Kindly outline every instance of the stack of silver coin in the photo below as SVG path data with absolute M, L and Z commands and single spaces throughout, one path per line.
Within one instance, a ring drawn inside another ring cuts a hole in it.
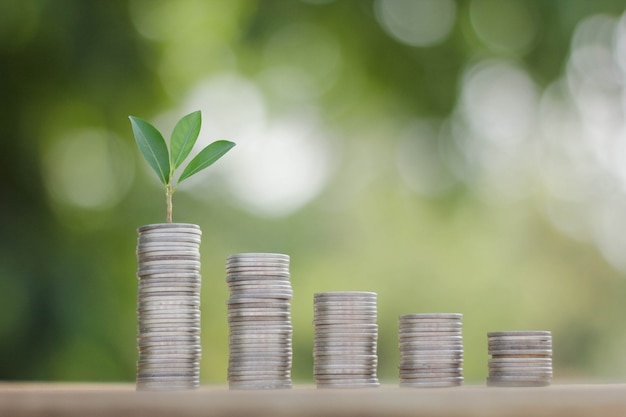
M 400 387 L 420 387 L 427 388 L 460 386 L 463 381 L 463 368 L 462 314 L 454 313 L 427 313 L 423 314 L 411 314 L 400 316 L 399 321 L 399 339 L 400 361 L 399 369 Z
M 272 389 L 291 388 L 292 343 L 291 300 L 293 294 L 290 279 L 289 265 L 290 259 L 288 255 L 269 253 L 241 253 L 228 256 L 226 265 L 227 279 L 231 297 L 227 302 L 228 307 L 229 339 L 229 357 L 228 380 L 230 389 Z
M 377 339 L 378 335 L 377 314 L 377 294 L 369 292 L 329 292 L 314 294 L 314 378 L 318 388 L 352 388 L 379 387 L 379 382 L 377 376 Z
M 137 306 L 138 324 L 138 335 L 137 339 L 138 353 L 136 384 L 137 390 L 158 390 L 193 389 L 199 387 L 199 363 L 201 355 L 200 330 L 200 290 L 201 284 L 199 247 L 201 240 L 201 229 L 196 225 L 172 223 L 143 226 L 138 229 L 138 240 L 137 251 L 138 265 L 137 276 L 139 281 Z
M 489 376 L 486 381 L 489 386 L 522 387 L 527 386 L 545 386 L 550 385 L 552 377 L 552 337 L 550 331 L 507 331 L 488 333 L 488 352 L 492 357 L 489 361 Z

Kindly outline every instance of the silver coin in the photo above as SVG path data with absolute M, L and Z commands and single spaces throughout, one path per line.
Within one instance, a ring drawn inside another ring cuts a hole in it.
M 425 362 L 410 362 L 400 363 L 398 367 L 399 370 L 416 371 L 432 371 L 449 370 L 462 371 L 463 368 L 461 366 L 458 362 L 452 361 L 445 363 L 432 363 L 424 361 Z
M 162 364 L 164 365 L 199 366 L 200 360 L 197 355 L 193 356 L 189 355 L 184 357 L 179 358 L 174 356 L 162 357 L 160 356 L 166 356 L 163 354 L 159 354 L 159 356 L 146 356 L 138 358 L 137 363 L 139 365 L 158 365 Z
M 147 311 L 159 311 L 163 313 L 179 313 L 194 312 L 198 314 L 200 306 L 200 299 L 187 299 L 162 299 L 156 300 L 152 299 L 148 300 L 143 299 L 138 302 L 136 311 L 141 313 Z
M 269 300 L 273 299 L 278 300 L 291 300 L 293 297 L 293 292 L 285 292 L 281 293 L 275 292 L 257 292 L 251 293 L 243 291 L 240 295 L 242 298 L 247 297 L 253 296 L 259 298 L 265 298 Z M 239 297 L 239 295 L 235 296 L 231 296 L 230 300 L 237 300 Z
M 137 335 L 137 341 L 140 346 L 144 346 L 157 345 L 163 343 L 170 343 L 174 344 L 187 343 L 200 343 L 200 336 L 198 335 L 189 334 L 181 335 L 174 334 L 172 335 L 161 336 L 147 335 Z
M 170 248 L 166 249 L 164 248 L 148 248 L 142 247 L 138 248 L 136 252 L 138 259 L 146 259 L 152 257 L 160 257 L 179 256 L 200 259 L 200 252 L 194 248 L 181 247 L 179 248 Z
M 229 330 L 229 336 L 236 337 L 248 337 L 252 338 L 275 337 L 292 337 L 293 331 L 289 329 L 275 329 L 271 330 L 257 329 L 249 329 L 243 330 L 235 328 Z
M 488 343 L 551 343 L 553 338 L 549 337 L 539 336 L 494 336 L 492 337 L 488 337 Z
M 314 338 L 315 343 L 323 344 L 326 343 L 339 343 L 344 342 L 351 343 L 351 342 L 363 345 L 366 344 L 377 344 L 377 337 L 364 337 L 366 336 L 360 337 L 355 336 L 353 337 L 343 337 L 339 336 L 335 337 L 322 337 L 318 336 Z
M 375 388 L 381 386 L 376 378 L 372 379 L 361 379 L 338 381 L 317 381 L 316 385 L 318 389 L 319 388 L 343 388 L 347 389 L 366 388 Z
M 291 346 L 291 335 L 286 335 L 284 336 L 272 336 L 253 338 L 255 337 L 237 336 L 232 336 L 228 338 L 229 346 L 255 345 L 261 347 L 267 346 L 268 347 L 274 346 L 276 347 Z
M 188 373 L 195 374 L 199 375 L 200 371 L 199 366 L 183 365 L 185 366 L 176 367 L 166 364 L 142 364 L 137 367 L 136 375 L 143 375 L 149 373 L 165 373 L 169 374 L 178 373 Z
M 367 355 L 371 358 L 363 359 L 353 359 L 345 356 L 338 358 L 331 356 L 319 356 L 314 358 L 314 366 L 336 366 L 340 367 L 347 366 L 362 366 L 360 365 L 375 366 L 378 362 L 377 355 Z
M 328 319 L 342 318 L 344 317 L 351 320 L 355 319 L 359 319 L 376 320 L 377 316 L 377 311 L 352 310 L 346 310 L 342 312 L 330 311 L 318 311 L 314 311 L 314 321 Z
M 316 335 L 333 334 L 337 333 L 342 334 L 348 334 L 353 333 L 367 335 L 374 335 L 378 333 L 378 325 L 375 323 L 336 323 L 334 324 L 326 324 L 328 325 L 321 324 L 315 325 L 314 330 Z
M 236 259 L 241 259 L 253 257 L 254 258 L 273 258 L 290 259 L 289 255 L 280 253 L 260 252 L 255 253 L 253 252 L 246 252 L 244 253 L 238 253 L 227 256 L 227 260 Z
M 195 292 L 199 293 L 201 287 L 200 283 L 196 282 L 187 282 L 179 283 L 167 282 L 163 283 L 159 282 L 155 283 L 156 282 L 140 282 L 138 285 L 138 293 L 157 292 Z
M 431 361 L 457 361 L 458 363 L 462 363 L 464 356 L 462 353 L 456 354 L 439 354 L 435 351 L 426 352 L 422 351 L 415 351 L 417 352 L 405 353 L 401 352 L 400 357 L 400 363 L 409 363 Z
M 418 381 L 403 381 L 401 380 L 399 384 L 401 388 L 438 388 L 457 387 L 462 385 L 462 381 L 441 381 L 433 382 L 435 381 L 430 382 Z
M 189 248 L 194 250 L 199 249 L 201 243 L 201 239 L 187 236 L 187 237 L 164 236 L 162 237 L 139 237 L 137 245 L 136 252 L 142 252 L 151 247 L 160 247 L 164 246 L 181 248 L 184 247 Z
M 464 317 L 462 313 L 417 313 L 413 314 L 400 315 L 399 319 L 401 321 L 420 320 L 427 319 L 432 319 L 455 320 L 460 320 Z
M 159 288 L 155 288 L 154 291 L 142 291 L 137 295 L 137 299 L 142 301 L 147 299 L 151 299 L 151 297 L 156 297 L 168 299 L 174 297 L 181 297 L 188 298 L 190 297 L 200 299 L 200 292 L 192 289 L 188 291 L 181 291 L 180 288 L 176 288 L 172 291 L 164 291 Z
M 285 301 L 280 300 L 276 300 L 268 301 L 267 299 L 251 298 L 241 298 L 236 300 L 231 299 L 226 302 L 227 306 L 234 308 L 249 308 L 253 307 L 266 308 L 274 308 L 278 307 L 283 308 L 290 308 L 292 303 Z
M 162 252 L 179 251 L 184 251 L 197 252 L 198 256 L 200 255 L 200 245 L 196 243 L 178 242 L 157 242 L 153 243 L 143 243 L 137 246 L 135 250 L 137 257 L 146 254 L 156 251 Z
M 161 256 L 163 257 L 157 257 L 141 260 L 138 262 L 139 266 L 138 270 L 144 270 L 160 268 L 189 269 L 199 269 L 201 265 L 201 261 L 194 257 Z
M 276 280 L 281 278 L 281 277 L 285 280 L 289 280 L 291 274 L 287 271 L 270 270 L 264 271 L 257 270 L 251 271 L 240 271 L 242 270 L 227 274 L 226 281 L 228 282 L 244 280 L 257 279 L 255 280 L 267 279 Z
M 167 260 L 168 259 L 185 259 L 200 260 L 200 254 L 199 250 L 188 248 L 183 247 L 181 248 L 171 248 L 167 250 L 163 249 L 153 249 L 145 250 L 145 248 L 141 251 L 137 250 L 137 257 L 140 262 L 154 258 Z
M 158 311 L 154 311 L 140 312 L 142 313 L 137 315 L 139 320 L 177 320 L 175 321 L 184 320 L 196 320 L 200 319 L 201 315 L 200 310 L 192 310 L 192 312 L 186 313 L 182 313 L 166 311 L 164 312 Z
M 399 376 L 405 379 L 416 378 L 439 378 L 458 377 L 462 377 L 463 369 L 462 367 L 458 367 L 454 368 L 449 368 L 427 369 L 421 369 L 399 368 Z
M 366 376 L 376 374 L 376 366 L 361 366 L 339 367 L 315 366 L 313 371 L 314 375 L 317 379 L 331 378 L 335 378 L 337 376 L 349 376 L 354 377 L 355 375 L 362 376 Z
M 290 318 L 291 316 L 290 311 L 285 311 L 266 309 L 253 309 L 247 310 L 239 309 L 237 310 L 228 311 L 228 318 L 234 320 L 249 317 L 285 318 Z
M 189 279 L 196 280 L 201 280 L 201 274 L 193 272 L 173 272 L 175 273 L 167 272 L 159 272 L 145 277 L 141 277 L 140 280 L 146 282 L 164 280 L 171 280 L 184 281 Z
M 273 353 L 271 352 L 287 353 L 292 352 L 292 345 L 288 343 L 269 342 L 249 343 L 238 343 L 230 342 L 229 345 L 230 353 L 241 353 L 264 352 Z
M 238 300 L 244 298 L 273 298 L 282 299 L 286 296 L 293 297 L 293 289 L 285 287 L 284 289 L 268 288 L 260 288 L 245 288 L 231 289 L 230 294 L 230 300 Z
M 226 266 L 226 272 L 229 274 L 236 274 L 241 271 L 256 271 L 265 272 L 272 271 L 285 272 L 289 272 L 289 264 L 263 264 L 259 263 L 252 265 L 230 264 Z
M 291 320 L 289 316 L 285 317 L 274 317 L 254 316 L 245 317 L 229 318 L 228 325 L 232 328 L 243 326 L 254 326 L 254 325 L 262 327 L 269 325 L 271 326 L 282 325 L 287 325 L 291 323 Z
M 252 279 L 243 279 L 232 281 L 227 282 L 228 287 L 231 291 L 243 288 L 280 289 L 292 289 L 291 282 L 288 280 L 283 278 L 273 279 L 269 278 L 263 279 L 250 278 Z
M 376 324 L 376 320 L 368 318 L 355 319 L 347 318 L 343 319 L 339 317 L 333 319 L 315 319 L 312 324 L 316 326 L 321 325 L 340 325 L 344 324 L 348 325 L 353 324 Z
M 264 355 L 271 356 L 275 356 L 279 355 L 283 356 L 287 355 L 291 355 L 293 349 L 289 346 L 264 346 L 240 345 L 239 344 L 230 346 L 230 351 L 229 351 L 231 355 L 240 354 L 252 354 L 260 356 Z
M 175 330 L 181 327 L 200 327 L 201 320 L 200 317 L 194 318 L 152 318 L 140 316 L 137 321 L 138 328 L 151 327 L 162 329 L 170 329 Z
M 378 294 L 374 292 L 356 291 L 335 291 L 333 292 L 323 292 L 314 294 L 314 299 L 340 298 L 348 298 L 359 297 L 376 298 Z
M 166 229 L 156 230 L 156 229 L 144 231 L 138 234 L 138 238 L 151 237 L 169 236 L 178 237 L 185 237 L 189 236 L 195 238 L 201 238 L 202 233 L 198 229 L 176 228 L 170 228 Z
M 141 323 L 137 323 L 139 328 L 149 328 L 154 330 L 145 331 L 141 330 L 143 335 L 153 332 L 160 334 L 172 333 L 183 334 L 193 333 L 200 334 L 200 329 L 199 322 L 195 323 L 196 325 L 179 324 L 175 322 L 162 323 L 158 323 L 158 325 L 148 323 Z
M 155 321 L 162 320 L 167 320 L 168 316 L 173 320 L 183 320 L 187 319 L 192 320 L 197 320 L 201 317 L 195 317 L 195 315 L 199 316 L 201 314 L 198 303 L 195 305 L 176 305 L 146 306 L 137 309 L 138 320 L 147 320 L 154 319 Z
M 227 274 L 236 274 L 236 271 L 242 270 L 246 271 L 250 270 L 271 271 L 275 270 L 280 271 L 290 271 L 290 266 L 288 262 L 282 263 L 270 263 L 248 262 L 238 262 L 236 263 L 231 263 L 227 264 L 225 269 Z
M 342 381 L 358 379 L 372 379 L 376 377 L 375 369 L 369 372 L 365 372 L 361 374 L 354 373 L 348 374 L 324 374 L 314 375 L 315 381 L 332 381 L 330 380 L 338 381 Z
M 534 336 L 547 337 L 551 337 L 551 331 L 532 331 L 518 330 L 516 331 L 508 331 L 490 332 L 487 334 L 488 338 L 495 337 L 507 337 L 511 336 L 515 337 L 524 336 Z
M 149 348 L 162 348 L 179 349 L 185 346 L 200 346 L 200 341 L 198 337 L 198 340 L 142 340 L 137 342 L 137 348 L 145 353 L 149 353 Z
M 256 360 L 255 361 L 242 359 L 238 359 L 236 360 L 229 360 L 229 370 L 232 369 L 246 370 L 247 369 L 253 370 L 270 369 L 291 369 L 292 364 L 290 360 L 284 360 L 272 359 L 260 361 Z
M 398 338 L 401 341 L 413 341 L 411 340 L 427 342 L 429 341 L 450 342 L 459 342 L 463 340 L 462 335 L 454 334 L 448 334 L 437 336 L 424 336 L 420 334 L 404 333 L 406 334 L 400 334 Z
M 157 362 L 147 361 L 137 362 L 137 365 L 140 373 L 157 371 L 155 372 L 173 372 L 177 371 L 190 372 L 199 372 L 199 362 L 191 363 L 181 363 L 163 362 L 165 361 Z
M 262 324 L 256 323 L 240 322 L 230 323 L 230 332 L 246 332 L 250 331 L 269 332 L 279 332 L 292 331 L 293 327 L 290 322 L 286 322 L 282 320 L 274 324 L 270 321 Z
M 200 299 L 200 295 L 198 291 L 160 291 L 155 291 L 151 292 L 142 292 L 138 294 L 137 299 L 142 302 L 145 300 L 178 299 L 175 297 L 180 297 L 183 299 Z
M 251 382 L 229 382 L 229 389 L 236 390 L 256 390 L 279 389 L 288 389 L 292 388 L 291 381 L 253 381 Z
M 514 352 L 515 351 L 552 351 L 552 347 L 549 345 L 543 346 L 521 345 L 515 344 L 511 345 L 505 344 L 507 345 L 502 345 L 488 346 L 488 353 L 508 351 Z
M 317 297 L 314 297 L 313 304 L 314 307 L 322 307 L 326 306 L 337 307 L 345 306 L 350 307 L 368 307 L 377 308 L 377 297 L 373 297 L 365 296 L 357 295 L 359 296 L 345 297 L 325 297 L 321 296 Z
M 228 283 L 229 288 L 231 293 L 246 290 L 250 291 L 255 290 L 260 290 L 267 291 L 271 290 L 276 291 L 283 291 L 292 290 L 292 287 L 289 281 L 276 282 L 275 280 L 263 280 L 250 282 L 250 280 L 246 281 L 239 281 Z
M 514 349 L 500 350 L 490 349 L 488 353 L 494 357 L 510 356 L 525 357 L 546 357 L 552 355 L 552 349 Z
M 138 233 L 140 233 L 152 230 L 161 230 L 165 229 L 166 230 L 171 229 L 182 228 L 186 230 L 202 232 L 199 226 L 195 224 L 187 223 L 175 223 L 169 222 L 167 223 L 157 223 L 140 226 L 137 230 Z
M 502 364 L 511 363 L 523 363 L 521 364 L 530 363 L 535 363 L 540 364 L 538 363 L 551 364 L 553 359 L 549 356 L 527 357 L 505 356 L 501 357 L 497 357 L 489 359 L 489 363 L 504 363 Z
M 265 377 L 275 378 L 284 377 L 289 377 L 292 369 L 288 368 L 282 369 L 245 369 L 229 368 L 228 373 L 229 378 L 235 378 L 242 377 L 240 378 Z

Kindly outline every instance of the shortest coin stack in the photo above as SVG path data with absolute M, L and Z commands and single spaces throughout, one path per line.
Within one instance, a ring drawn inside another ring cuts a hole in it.
M 318 388 L 356 388 L 379 387 L 377 376 L 377 338 L 378 334 L 377 315 L 377 294 L 369 292 L 328 292 L 314 294 L 314 377 Z
M 508 331 L 504 332 L 494 332 L 488 333 L 488 352 L 492 357 L 489 361 L 489 376 L 486 383 L 490 386 L 519 387 L 538 386 L 545 386 L 550 385 L 552 376 L 552 339 L 550 331 Z
M 228 301 L 229 349 L 228 381 L 230 389 L 276 389 L 291 388 L 292 343 L 291 300 L 293 294 L 290 279 L 289 265 L 290 257 L 284 254 L 262 253 L 241 253 L 228 256 L 226 268 L 230 297 Z
M 401 387 L 416 387 L 420 388 L 451 387 L 461 385 L 463 380 L 463 368 L 462 314 L 454 313 L 427 313 L 403 315 L 399 319 L 399 338 L 400 360 L 399 370 Z

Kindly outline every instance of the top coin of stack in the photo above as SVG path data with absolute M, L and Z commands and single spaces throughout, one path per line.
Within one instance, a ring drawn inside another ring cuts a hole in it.
M 292 329 L 290 303 L 293 293 L 290 282 L 289 255 L 266 253 L 242 253 L 228 256 L 226 268 L 230 297 L 227 303 L 228 307 L 229 335 L 229 359 L 228 378 L 230 389 L 274 389 L 291 387 L 292 343 Z
M 318 388 L 350 388 L 373 387 L 379 386 L 377 375 L 377 338 L 378 334 L 377 315 L 377 294 L 369 292 L 328 292 L 314 294 L 314 376 Z
M 137 305 L 138 325 L 137 341 L 139 354 L 136 385 L 138 390 L 157 389 L 190 389 L 199 387 L 199 363 L 201 354 L 200 335 L 200 287 L 201 283 L 199 247 L 201 238 L 201 231 L 197 225 L 169 223 L 144 226 L 138 229 L 138 244 L 137 249 L 138 267 L 137 276 L 139 280 Z
M 550 331 L 506 331 L 488 333 L 488 352 L 492 357 L 489 361 L 489 376 L 486 383 L 491 386 L 545 386 L 550 384 L 552 376 L 552 339 Z
M 460 386 L 463 380 L 462 372 L 463 356 L 462 323 L 462 314 L 454 313 L 426 313 L 402 315 L 399 319 L 399 338 L 400 360 L 399 370 L 400 376 L 400 387 L 422 387 L 426 388 Z

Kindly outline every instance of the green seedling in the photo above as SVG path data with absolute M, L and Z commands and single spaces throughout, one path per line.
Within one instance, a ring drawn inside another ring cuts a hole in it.
M 172 196 L 178 186 L 181 182 L 211 165 L 228 152 L 236 143 L 224 140 L 219 140 L 210 144 L 200 151 L 185 167 L 174 184 L 174 174 L 189 155 L 197 140 L 201 125 L 201 114 L 199 110 L 185 116 L 179 120 L 175 126 L 171 136 L 169 151 L 161 133 L 150 123 L 140 118 L 129 116 L 136 142 L 142 154 L 165 187 L 167 211 L 167 222 L 172 223 Z

